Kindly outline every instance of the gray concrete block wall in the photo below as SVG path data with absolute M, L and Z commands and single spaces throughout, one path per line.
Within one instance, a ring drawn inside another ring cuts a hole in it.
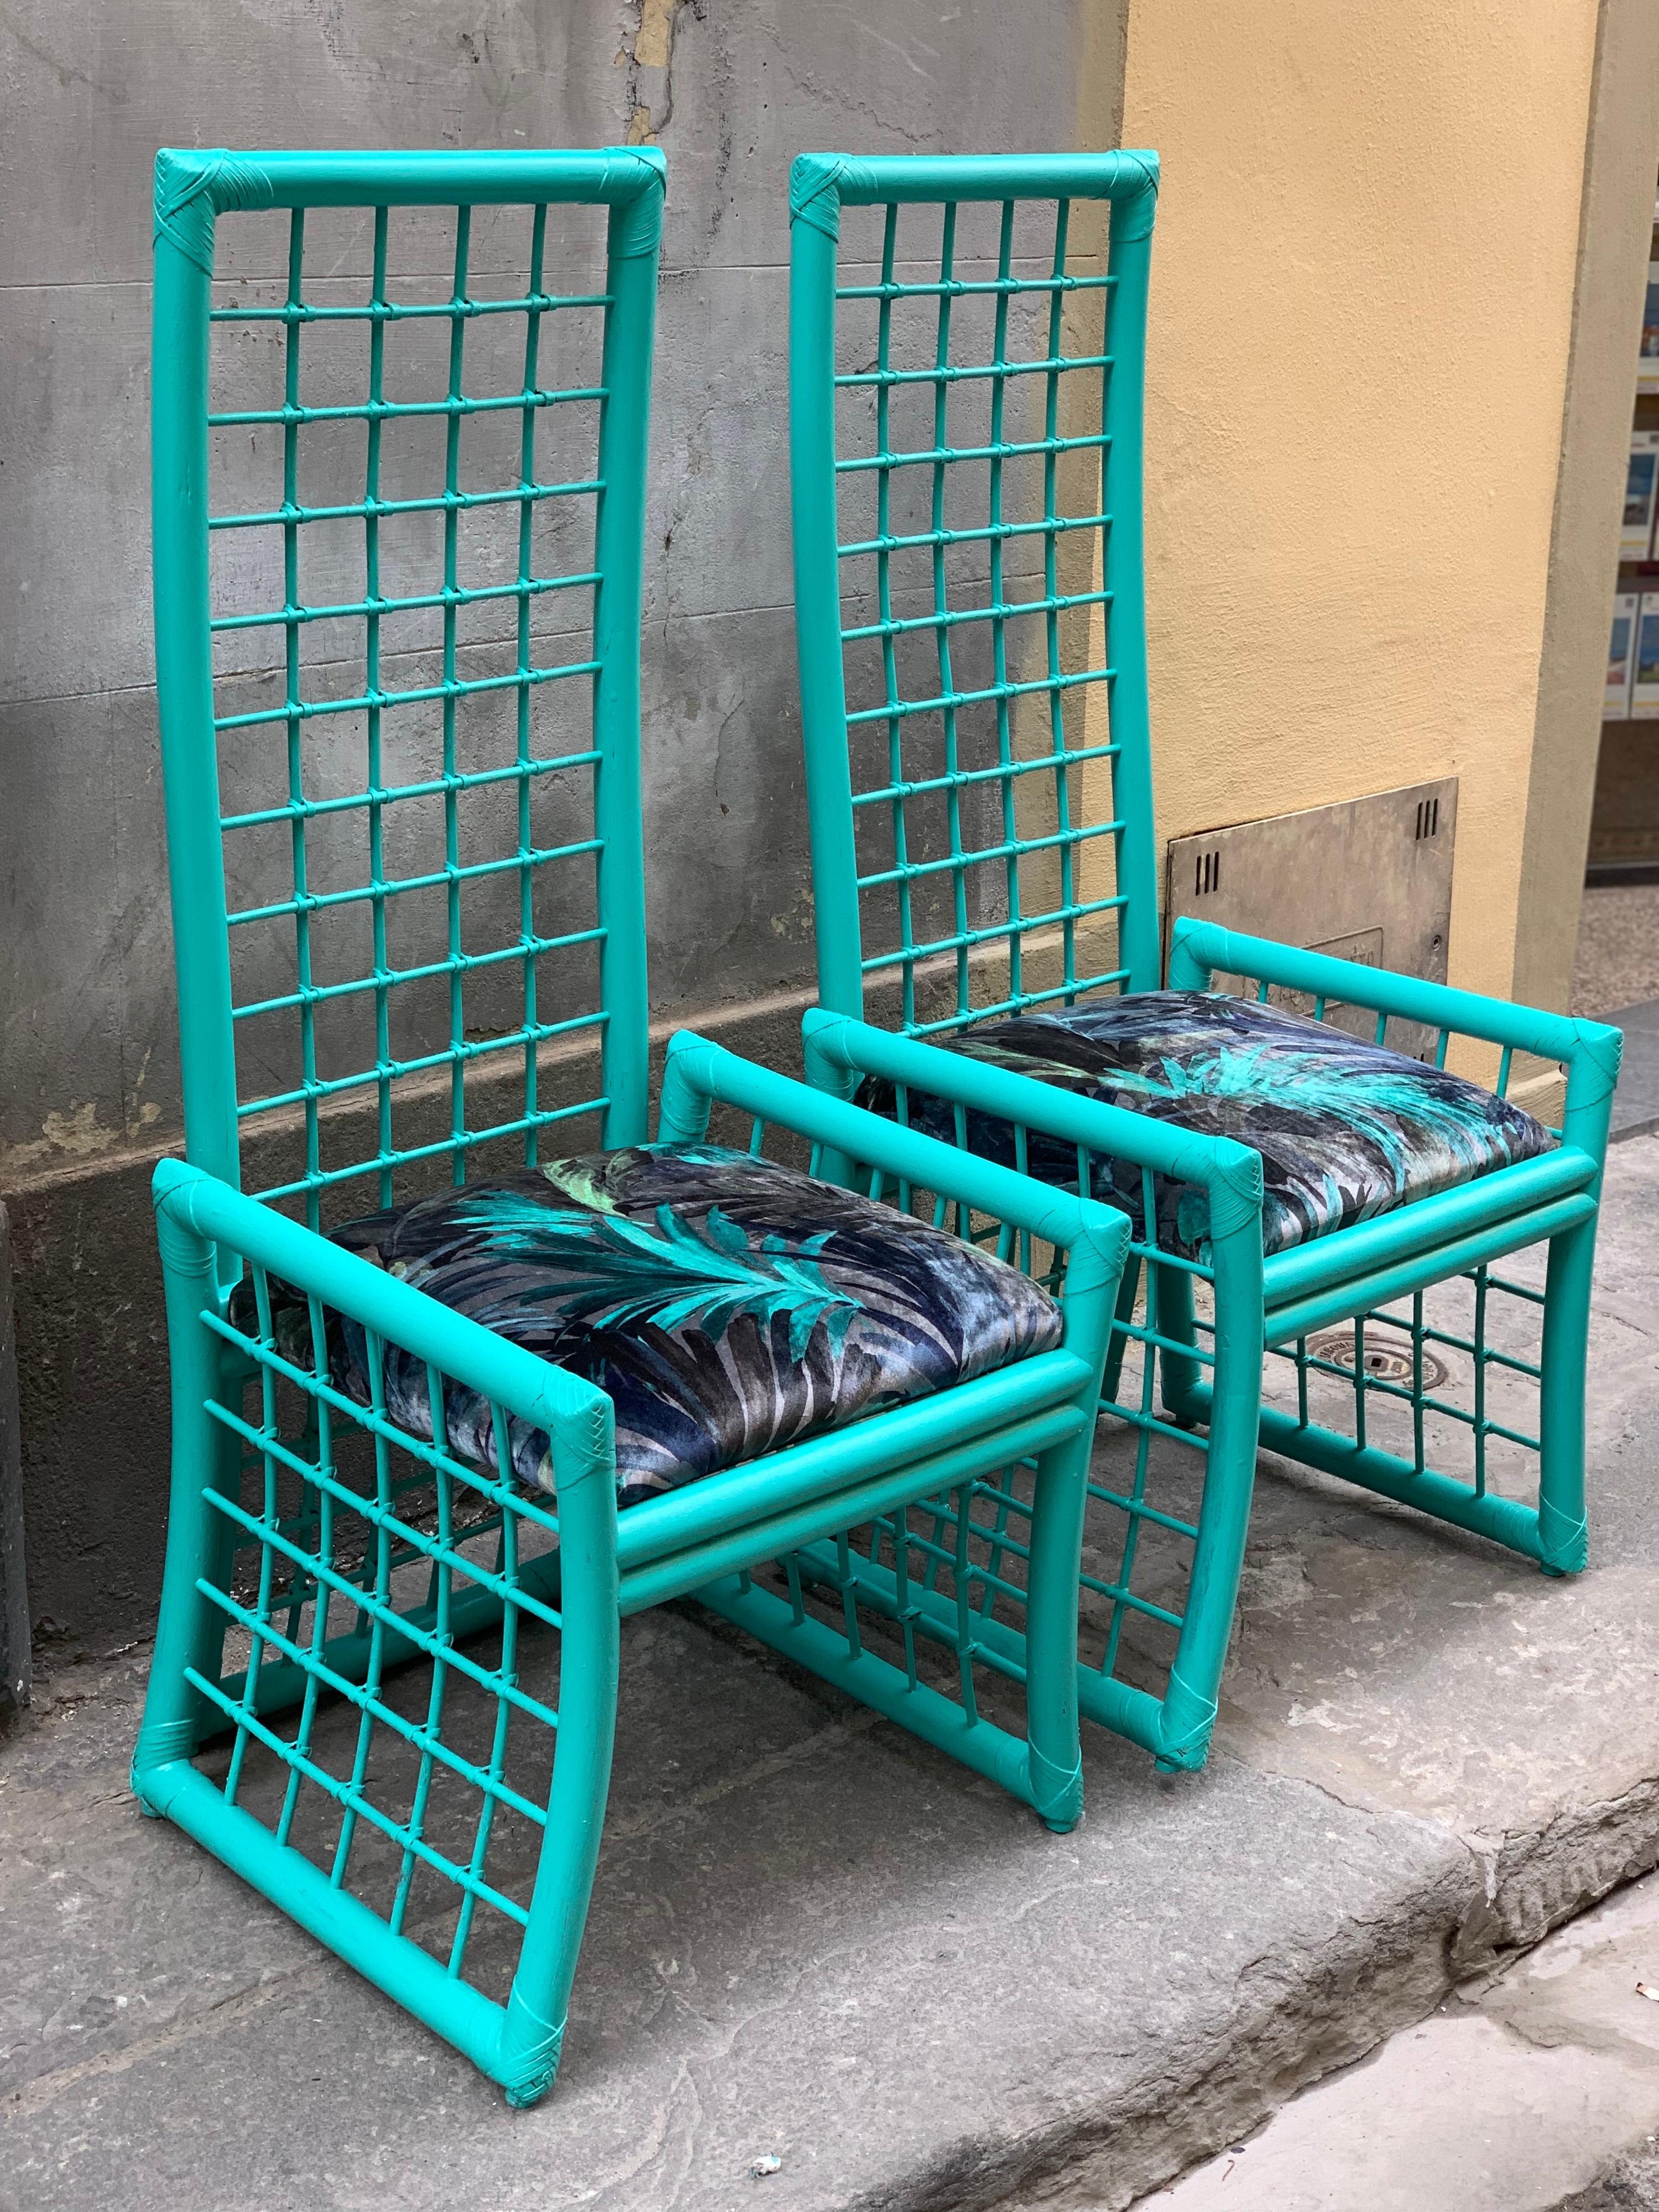
M 149 299 L 152 157 L 158 144 L 515 146 L 604 143 L 654 135 L 671 165 L 659 304 L 643 644 L 644 737 L 653 998 L 659 1014 L 728 1006 L 747 1032 L 746 1002 L 810 982 L 811 933 L 789 585 L 785 362 L 788 163 L 803 146 L 874 151 L 994 150 L 1115 144 L 1121 111 L 1125 0 L 1033 0 L 1018 12 L 874 0 L 843 10 L 802 0 L 483 0 L 458 17 L 393 0 L 254 0 L 230 11 L 196 0 L 148 0 L 125 10 L 81 0 L 20 0 L 0 27 L 9 127 L 0 137 L 0 1187 L 16 1194 L 19 1362 L 33 1601 L 72 1635 L 94 1634 L 106 1610 L 137 1622 L 153 1588 L 163 1491 L 164 1376 L 143 1187 L 147 1161 L 179 1133 L 171 945 L 151 665 L 148 504 Z

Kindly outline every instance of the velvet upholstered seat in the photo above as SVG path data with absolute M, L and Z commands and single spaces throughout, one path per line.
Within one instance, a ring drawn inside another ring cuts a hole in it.
M 761 1158 L 705 1144 L 643 1146 L 550 1163 L 501 1182 L 453 1190 L 343 1224 L 331 1240 L 455 1310 L 605 1389 L 615 1403 L 618 1504 L 625 1505 L 890 1407 L 915 1401 L 1060 1343 L 1060 1310 L 1045 1290 L 1013 1267 L 913 1218 Z M 387 1410 L 400 1425 L 429 1439 L 432 1424 L 425 1364 L 388 1347 L 384 1370 Z M 449 1444 L 466 1459 L 494 1470 L 498 1453 L 489 1407 L 476 1393 L 452 1388 L 445 1403 Z M 335 1386 L 368 1405 L 369 1364 L 362 1327 L 330 1313 L 329 1353 Z M 546 1433 L 515 1418 L 509 1423 L 510 1456 L 521 1483 L 550 1492 L 554 1486 Z M 289 1358 L 310 1365 L 307 1304 L 272 1280 L 273 1326 Z M 239 1291 L 241 1326 L 254 1322 L 251 1285 Z
M 1164 991 L 1094 999 L 1060 1011 L 1037 1011 L 937 1041 L 952 1052 L 1206 1135 L 1237 1139 L 1261 1154 L 1264 1170 L 1263 1244 L 1274 1253 L 1552 1149 L 1556 1139 L 1534 1116 L 1467 1079 L 1267 1005 L 1211 993 Z M 1153 1179 L 1160 1243 L 1195 1257 L 1207 1243 L 1207 1202 L 1201 1189 L 1161 1176 Z M 1096 1157 L 1093 1195 L 1123 1206 L 1141 1227 L 1140 1170 L 1127 1162 Z M 1048 1182 L 1074 1187 L 1078 1172 L 1076 1146 L 1032 1129 L 1028 1136 L 1028 1170 Z M 978 1155 L 1013 1164 L 1014 1135 L 1010 1123 L 970 1113 L 967 1140 Z M 955 1109 L 938 1098 L 911 1092 L 908 1120 L 928 1133 L 953 1134 Z M 859 1092 L 859 1103 L 891 1115 L 896 1104 L 892 1084 L 870 1078 Z

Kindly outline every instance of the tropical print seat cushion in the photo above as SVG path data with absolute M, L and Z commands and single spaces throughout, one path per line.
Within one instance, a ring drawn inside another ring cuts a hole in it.
M 1094 999 L 1060 1011 L 1035 1012 L 933 1042 L 948 1050 L 1206 1135 L 1234 1138 L 1261 1154 L 1264 1175 L 1263 1245 L 1270 1254 L 1551 1149 L 1556 1140 L 1533 1116 L 1469 1081 L 1273 1006 L 1212 993 L 1159 992 Z M 1158 1176 L 1153 1191 L 1160 1243 L 1188 1257 L 1202 1257 L 1209 1228 L 1203 1190 Z M 1127 1162 L 1093 1158 L 1093 1195 L 1126 1209 L 1142 1231 L 1141 1171 Z M 1027 1170 L 1040 1179 L 1074 1188 L 1079 1173 L 1076 1146 L 1029 1133 Z M 967 1143 L 980 1157 L 1015 1164 L 1012 1126 L 989 1115 L 968 1116 Z M 913 1127 L 955 1140 L 954 1109 L 941 1100 L 911 1091 L 907 1110 Z M 871 1078 L 858 1093 L 858 1103 L 890 1116 L 896 1110 L 892 1085 Z
M 756 1156 L 706 1145 L 643 1146 L 559 1161 L 495 1183 L 457 1189 L 343 1224 L 331 1240 L 461 1313 L 604 1389 L 615 1403 L 619 1504 L 627 1504 L 1058 1346 L 1060 1310 L 1040 1285 L 993 1256 L 896 1211 Z M 387 1411 L 400 1425 L 425 1438 L 433 1434 L 425 1364 L 391 1348 L 384 1361 Z M 444 1391 L 450 1449 L 493 1471 L 498 1456 L 489 1403 L 453 1383 Z M 369 1403 L 368 1359 L 362 1326 L 331 1312 L 328 1353 L 336 1388 Z M 508 1425 L 513 1470 L 526 1486 L 554 1490 L 547 1434 L 516 1419 Z M 273 1328 L 295 1364 L 312 1364 L 306 1304 L 272 1280 Z M 238 1327 L 257 1328 L 252 1286 L 244 1282 L 232 1304 Z

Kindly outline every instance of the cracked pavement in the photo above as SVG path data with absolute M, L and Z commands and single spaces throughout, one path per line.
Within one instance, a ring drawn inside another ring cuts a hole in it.
M 1659 1396 L 1650 1270 L 1659 1233 L 1659 1139 L 1621 1145 L 1610 1160 L 1593 1350 L 1590 1571 L 1553 1583 L 1479 1540 L 1264 1459 L 1243 1596 L 1212 1761 L 1202 1775 L 1158 1776 L 1142 1755 L 1092 1729 L 1085 1740 L 1089 1818 L 1072 1837 L 1049 1837 L 1013 1802 L 685 1607 L 626 1623 L 616 1782 L 560 2081 L 543 2107 L 514 2114 L 472 2070 L 166 1825 L 141 1820 L 125 1785 L 143 1655 L 57 1680 L 29 1725 L 0 1746 L 0 1859 L 7 1975 L 0 1987 L 0 2209 L 11 2212 L 167 2204 L 174 2212 L 450 2207 L 459 2187 L 493 2212 L 583 2205 L 726 2212 L 758 2189 L 771 2212 L 936 2212 L 1000 2204 L 1126 2206 L 1253 2129 L 1309 2081 L 1350 2063 L 1659 1859 L 1659 1652 L 1653 1635 Z M 1474 2007 L 1488 2036 L 1533 2032 L 1488 1991 Z
M 1453 1995 L 1429 2020 L 1397 2033 L 1370 2057 L 1303 2094 L 1248 2142 L 1233 2145 L 1172 2188 L 1145 2200 L 1137 2212 L 1644 2212 L 1659 2201 L 1659 1878 L 1650 1875 L 1564 1928 L 1504 1971 Z

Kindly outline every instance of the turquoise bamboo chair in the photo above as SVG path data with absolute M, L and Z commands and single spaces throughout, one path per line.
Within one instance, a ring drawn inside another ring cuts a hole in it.
M 519 154 L 162 154 L 157 158 L 154 459 L 156 641 L 188 1158 L 161 1164 L 154 1183 L 171 1351 L 173 1456 L 165 1590 L 132 1782 L 138 1794 L 527 2105 L 553 2080 L 607 1799 L 623 1615 L 689 1593 L 1067 1827 L 1080 1813 L 1073 1593 L 1095 1404 L 1127 1242 L 1123 1219 L 681 1035 L 669 1047 L 654 1146 L 647 1146 L 647 1042 L 637 698 L 647 428 L 664 162 L 655 150 Z M 955 1609 L 949 1633 L 865 1638 L 852 1595 L 823 1603 L 793 1559 L 866 1522 Z M 1030 1607 L 1030 1660 L 995 1715 L 975 1698 L 972 1661 L 988 1575 Z M 825 1149 L 870 1164 L 864 1195 L 810 1177 Z M 998 1223 L 995 1261 L 937 1224 Z M 710 1112 L 737 1118 L 746 1150 L 709 1144 Z M 762 1157 L 769 1127 L 808 1172 Z
M 1107 1430 L 1133 1446 L 1091 1484 L 1083 1586 L 1082 1710 L 1180 1768 L 1204 1762 L 1237 1593 L 1258 1446 L 1497 1540 L 1559 1576 L 1584 1565 L 1583 1387 L 1593 1243 L 1620 1032 L 1178 919 L 1163 991 L 1144 625 L 1141 465 L 1145 333 L 1157 156 L 1127 152 L 1078 156 L 874 159 L 803 155 L 792 173 L 791 441 L 797 623 L 822 1008 L 807 1054 L 815 1083 L 1125 1207 L 1135 1226 L 1106 1376 Z M 1515 1054 L 1561 1064 L 1565 1117 L 1553 1135 L 1505 1101 Z M 1446 1072 L 1450 1041 L 1475 1040 L 1497 1071 L 1495 1095 Z M 1496 1272 L 1497 1261 L 1546 1243 L 1542 1285 Z M 891 1599 L 890 1574 L 876 1560 L 862 1568 L 873 1601 Z M 1017 1662 L 1018 1632 L 1001 1626 L 998 1648 Z M 1458 1369 L 1463 1388 L 1437 1388 L 1435 1367 Z M 1347 1358 L 1322 1333 L 1346 1324 Z M 1541 1319 L 1541 1350 L 1515 1325 Z

